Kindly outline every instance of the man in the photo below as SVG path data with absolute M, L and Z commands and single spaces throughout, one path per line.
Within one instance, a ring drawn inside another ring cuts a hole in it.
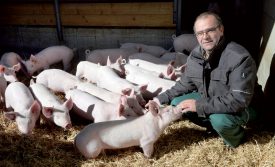
M 224 28 L 220 17 L 214 13 L 210 12 L 206 12 L 199 15 L 196 19 L 194 26 L 194 31 L 199 44 L 190 54 L 187 61 L 187 66 L 184 73 L 172 88 L 152 99 L 159 105 L 171 103 L 171 105 L 177 106 L 182 108 L 183 116 L 188 118 L 191 121 L 210 130 L 215 130 L 223 140 L 225 144 L 232 147 L 236 147 L 241 143 L 244 136 L 244 130 L 242 126 L 255 118 L 255 112 L 252 108 L 248 107 L 252 99 L 256 80 L 256 64 L 251 56 L 245 48 L 234 42 L 227 41 L 224 36 Z

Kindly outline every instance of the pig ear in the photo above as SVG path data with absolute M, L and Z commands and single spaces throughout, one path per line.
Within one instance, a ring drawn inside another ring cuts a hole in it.
M 169 79 L 172 80 L 176 80 L 177 78 L 176 73 L 175 75 L 175 70 L 169 75 Z
M 179 67 L 179 70 L 183 73 L 184 72 L 187 65 L 188 64 L 183 64 L 183 65 Z
M 73 107 L 73 102 L 71 96 L 69 99 L 64 102 L 65 107 L 69 110 L 71 110 Z
M 120 100 L 121 103 L 124 107 L 127 103 L 127 97 L 125 95 L 121 95 Z
M 9 119 L 10 120 L 14 121 L 16 117 L 18 114 L 19 113 L 15 112 L 11 111 L 12 112 L 4 112 L 5 117 Z
M 107 66 L 110 66 L 111 64 L 111 62 L 109 56 L 107 58 Z
M 124 111 L 124 107 L 121 103 L 120 105 L 119 103 L 118 112 L 119 117 L 123 115 Z
M 134 97 L 135 96 L 135 92 L 133 88 L 132 88 L 130 93 L 130 97 Z
M 4 73 L 6 68 L 5 66 L 1 65 L 0 66 L 0 73 Z
M 30 60 L 31 62 L 36 63 L 37 62 L 36 57 L 32 54 L 31 53 Z
M 51 107 L 43 107 L 42 112 L 45 117 L 48 118 L 52 117 L 53 113 L 53 108 Z
M 167 75 L 170 75 L 174 70 L 174 68 L 170 63 L 167 68 L 167 72 L 166 70 Z
M 35 100 L 31 106 L 30 109 L 32 113 L 35 113 L 40 112 L 41 108 L 41 107 L 37 100 Z
M 129 97 L 134 98 L 136 98 L 135 92 L 133 88 L 127 88 L 123 90 L 122 89 L 122 94 Z
M 116 61 L 117 64 L 122 65 L 122 56 L 120 54 L 120 56 Z
M 153 116 L 157 116 L 158 114 L 158 109 L 159 111 L 158 104 L 157 103 L 151 100 L 150 100 L 148 104 L 149 111 L 151 112 Z
M 140 92 L 145 92 L 147 90 L 148 84 L 143 84 L 145 85 L 141 85 L 139 88 Z
M 131 94 L 132 89 L 130 88 L 126 88 L 121 91 L 123 95 L 126 95 L 130 96 Z
M 17 64 L 12 67 L 15 71 L 19 71 L 21 68 L 21 64 L 19 63 Z

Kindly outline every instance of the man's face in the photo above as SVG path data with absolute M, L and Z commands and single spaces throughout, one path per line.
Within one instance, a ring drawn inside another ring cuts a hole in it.
M 195 24 L 195 34 L 200 45 L 207 53 L 210 53 L 218 44 L 220 40 L 223 35 L 224 30 L 223 26 L 218 24 L 214 16 L 210 15 L 205 17 L 204 17 L 197 20 Z

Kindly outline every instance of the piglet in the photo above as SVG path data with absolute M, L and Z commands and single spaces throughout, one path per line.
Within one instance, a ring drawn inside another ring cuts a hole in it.
M 139 115 L 143 115 L 144 113 L 144 111 L 142 107 L 138 102 L 136 98 L 137 98 L 135 94 L 133 88 L 130 93 L 126 95 L 119 94 L 97 86 L 96 85 L 89 82 L 79 82 L 77 85 L 77 89 L 78 89 L 93 95 L 107 102 L 115 104 L 121 103 L 120 102 L 122 98 L 126 98 L 126 102 L 124 105 L 125 110 L 127 110 L 127 108 L 131 108 L 133 111 Z
M 0 65 L 0 73 L 3 73 L 5 79 L 9 82 L 14 82 L 18 81 L 17 77 L 16 76 L 16 72 L 20 70 L 21 66 L 20 63 L 17 64 L 11 67 L 8 67 L 4 65 Z
M 94 123 L 87 126 L 82 130 L 78 133 L 74 140 L 74 143 L 79 152 L 87 158 L 95 158 L 105 149 L 116 149 L 129 147 L 134 146 L 140 146 L 143 150 L 145 156 L 149 158 L 152 154 L 154 149 L 154 144 L 162 133 L 165 128 L 172 122 L 180 118 L 182 114 L 181 115 L 180 109 L 169 106 L 161 109 L 157 108 L 153 101 L 149 101 L 149 112 L 142 116 L 135 118 L 123 120 Z
M 31 132 L 35 126 L 37 120 L 39 119 L 41 107 L 38 101 L 34 100 L 33 96 L 28 88 L 23 83 L 19 82 L 14 82 L 9 84 L 5 92 L 5 99 L 6 107 L 9 111 L 13 109 L 15 111 L 5 112 L 5 115 L 8 119 L 17 121 L 16 122 L 19 130 L 22 134 L 31 134 Z
M 159 46 L 149 45 L 138 43 L 125 43 L 121 44 L 120 48 L 125 49 L 134 49 L 138 52 L 148 53 L 156 57 L 160 57 L 161 56 L 165 53 L 168 52 L 167 50 Z
M 134 49 L 130 49 L 126 48 L 125 49 L 119 48 L 114 48 L 112 49 L 97 49 L 92 51 L 86 50 L 86 61 L 89 61 L 97 64 L 98 63 L 101 65 L 107 65 L 107 59 L 109 56 L 110 61 L 113 63 L 117 61 L 121 56 L 123 60 L 124 59 L 128 59 L 128 57 L 132 54 L 138 52 Z
M 31 90 L 35 97 L 40 103 L 42 107 L 42 112 L 46 119 L 47 119 L 51 122 L 52 122 L 58 126 L 63 127 L 61 128 L 68 129 L 72 127 L 69 112 L 69 110 L 71 110 L 73 106 L 72 98 L 71 100 L 70 98 L 63 103 L 62 103 L 58 97 L 51 92 L 48 88 L 41 84 L 35 83 L 31 80 L 30 85 Z
M 148 99 L 152 99 L 154 97 L 170 88 L 175 85 L 175 81 L 160 78 L 154 75 L 147 70 L 140 67 L 129 64 L 125 64 L 126 74 L 126 80 L 139 85 L 146 84 L 148 85 L 146 90 L 147 90 L 148 93 L 143 93 L 143 97 Z
M 195 35 L 193 34 L 182 34 L 176 37 L 176 36 L 171 37 L 173 38 L 173 44 L 175 52 L 179 52 L 187 54 L 187 55 L 199 44 L 197 40 Z
M 69 90 L 75 88 L 79 80 L 77 77 L 65 71 L 58 69 L 49 69 L 45 70 L 40 73 L 35 77 L 33 78 L 36 78 L 36 83 L 40 83 L 49 88 L 53 91 L 56 92 L 64 92 Z
M 17 64 L 22 61 L 22 59 L 17 53 L 13 52 L 7 52 L 3 54 L 0 61 L 1 63 L 2 64 L 6 66 L 11 67 Z
M 128 117 L 136 117 L 137 115 L 133 110 L 129 108 L 125 109 L 124 107 L 127 102 L 125 97 L 122 96 L 119 103 L 115 104 L 107 102 L 104 101 L 86 92 L 76 89 L 66 92 L 66 98 L 71 98 L 73 101 L 75 108 L 74 106 L 74 111 L 80 116 L 88 120 L 90 120 L 96 122 L 100 122 L 114 120 L 118 120 L 125 119 Z
M 69 48 L 66 46 L 53 46 L 46 48 L 35 55 L 31 55 L 28 61 L 23 61 L 26 67 L 29 74 L 32 75 L 33 75 L 34 72 L 39 71 L 43 69 L 48 69 L 50 65 L 62 61 L 64 70 L 68 70 L 70 67 L 70 63 L 74 55 L 73 50 Z
M 152 71 L 163 74 L 165 78 L 173 80 L 177 79 L 176 78 L 173 65 L 174 63 L 173 61 L 169 62 L 170 63 L 164 64 L 165 60 L 158 58 L 151 59 L 154 57 L 152 57 L 146 56 L 142 54 L 134 54 L 129 57 L 129 64 L 133 65 L 138 66 L 147 70 Z M 161 63 L 162 62 L 164 63 Z
M 6 67 L 10 67 L 14 69 L 17 72 L 19 72 L 19 70 L 28 78 L 30 79 L 31 78 L 27 71 L 27 70 L 22 60 L 22 59 L 17 53 L 13 52 L 7 52 L 3 54 L 0 61 L 2 65 L 5 65 Z

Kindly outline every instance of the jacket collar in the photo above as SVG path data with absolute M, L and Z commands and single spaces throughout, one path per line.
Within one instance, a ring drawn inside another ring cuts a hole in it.
M 199 45 L 198 47 L 194 49 L 193 54 L 194 58 L 198 59 L 199 63 L 209 63 L 211 68 L 215 68 L 218 64 L 223 51 L 224 51 L 225 47 L 227 46 L 228 42 L 225 38 L 224 36 L 220 41 L 218 45 L 217 45 L 209 56 L 208 60 L 205 60 L 203 57 L 203 53 L 205 52 Z

